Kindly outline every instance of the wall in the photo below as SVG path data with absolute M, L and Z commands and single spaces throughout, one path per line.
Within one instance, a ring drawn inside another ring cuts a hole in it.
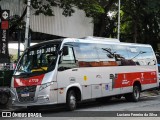
M 56 7 L 57 8 L 54 8 L 53 7 L 55 16 L 50 17 L 48 16 L 41 15 L 37 16 L 34 15 L 34 11 L 32 8 L 31 11 L 30 26 L 33 31 L 36 32 L 40 32 L 54 35 L 66 37 L 79 37 L 77 38 L 88 36 L 93 36 L 93 28 L 92 19 L 90 18 L 85 17 L 85 13 L 81 10 L 74 9 L 76 10 L 72 17 L 66 17 L 62 15 L 62 11 L 61 9 Z M 22 1 L 23 0 L 20 0 L 20 7 L 19 4 L 19 0 L 1 0 L 0 3 L 2 9 L 9 9 L 11 15 L 17 14 L 18 15 L 22 14 L 25 8 L 25 6 Z

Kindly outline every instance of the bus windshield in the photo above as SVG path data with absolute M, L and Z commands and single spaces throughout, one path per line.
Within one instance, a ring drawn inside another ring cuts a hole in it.
M 46 44 L 48 45 L 44 45 L 33 47 L 32 47 L 26 50 L 20 60 L 15 71 L 14 75 L 18 76 L 35 75 L 43 74 L 50 71 L 54 69 L 56 62 L 58 54 L 58 52 L 59 44 L 48 44 L 50 45 Z

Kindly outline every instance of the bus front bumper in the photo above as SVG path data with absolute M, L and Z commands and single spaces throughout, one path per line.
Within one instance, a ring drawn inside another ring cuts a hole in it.
M 53 105 L 58 103 L 50 102 L 50 101 L 48 97 L 49 96 L 41 96 L 39 97 L 35 100 L 33 101 L 19 102 L 19 100 L 14 98 L 12 98 L 12 105 L 15 106 L 30 106 L 43 105 L 48 105 L 52 104 Z
M 23 97 L 19 95 L 18 96 L 16 92 L 13 88 L 11 91 L 12 105 L 15 106 L 29 106 L 44 105 L 57 104 L 57 102 L 53 102 L 52 100 L 52 103 L 48 94 L 44 95 L 34 95 L 36 96 L 32 97 L 32 100 L 30 96 L 23 96 Z

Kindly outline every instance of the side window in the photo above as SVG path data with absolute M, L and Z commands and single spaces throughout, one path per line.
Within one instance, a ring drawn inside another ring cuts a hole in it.
M 88 43 L 80 43 L 78 47 L 75 47 L 76 51 L 76 57 L 78 61 L 80 67 L 94 67 L 99 66 L 98 57 L 96 49 L 96 44 Z
M 135 46 L 130 46 L 129 48 L 128 46 L 129 58 L 130 60 L 134 61 L 136 65 L 153 65 L 154 63 L 153 59 L 154 59 L 153 53 L 150 48 Z
M 130 46 L 126 49 L 128 49 L 129 56 L 129 60 L 134 62 L 136 66 L 137 65 L 142 65 L 145 64 L 141 61 L 142 59 L 142 57 L 141 57 L 139 48 L 135 46 Z
M 59 68 L 63 69 L 63 70 L 72 68 L 77 67 L 75 58 L 74 54 L 73 49 L 72 47 L 66 46 L 67 54 L 63 54 L 63 52 L 59 62 Z
M 104 44 L 97 44 L 97 50 L 100 63 L 100 66 L 116 66 L 117 64 L 115 60 L 114 52 L 112 48 L 112 45 Z
M 149 47 L 140 47 L 141 53 L 141 57 L 142 55 L 143 60 L 145 63 L 145 65 L 156 65 L 156 60 L 154 56 L 153 50 Z
M 113 45 L 113 49 L 115 52 L 114 51 L 115 59 L 116 60 L 118 65 L 122 66 L 135 65 L 135 63 L 131 60 L 129 58 L 128 54 L 127 47 L 123 45 Z

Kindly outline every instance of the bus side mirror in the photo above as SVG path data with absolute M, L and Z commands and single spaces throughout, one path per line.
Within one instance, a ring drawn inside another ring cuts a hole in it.
M 68 49 L 67 45 L 66 47 L 65 45 L 63 48 L 63 54 L 64 56 L 69 54 Z

